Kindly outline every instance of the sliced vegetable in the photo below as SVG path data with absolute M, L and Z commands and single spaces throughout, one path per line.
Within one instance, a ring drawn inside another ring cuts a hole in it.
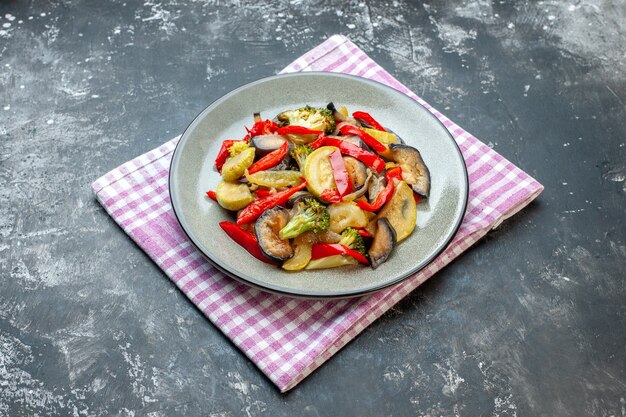
M 336 189 L 326 189 L 320 194 L 320 198 L 326 202 L 331 203 L 338 203 L 342 201 L 343 199 L 338 190 Z
M 389 149 L 383 144 L 361 129 L 354 126 L 346 125 L 342 125 L 339 129 L 340 132 L 345 135 L 351 135 L 358 136 L 364 142 L 373 150 L 378 153 L 384 153 Z
M 357 190 L 363 187 L 368 175 L 366 165 L 354 158 L 350 156 L 343 156 L 343 163 L 353 185 L 353 189 Z
M 295 160 L 300 170 L 303 172 L 306 160 L 310 154 L 314 151 L 314 148 L 309 145 L 297 145 L 291 150 L 290 154 Z
M 274 134 L 264 135 L 256 136 L 251 139 L 251 144 L 255 147 L 257 156 L 262 157 L 273 151 L 279 149 L 283 144 L 288 143 L 287 139 L 283 136 L 278 135 Z
M 287 210 L 279 207 L 275 207 L 265 211 L 255 222 L 255 231 L 258 243 L 262 253 L 270 260 L 275 261 L 284 261 L 291 258 L 295 253 L 289 241 L 281 239 L 279 235 L 280 230 L 286 225 L 289 220 L 289 214 Z
M 364 121 L 366 123 L 374 129 L 378 131 L 385 131 L 385 128 L 372 117 L 369 113 L 361 111 L 357 111 L 352 113 L 352 116 L 357 119 Z
M 253 174 L 259 171 L 263 171 L 278 165 L 283 159 L 287 155 L 288 149 L 288 144 L 286 141 L 281 147 L 276 150 L 271 152 L 254 163 L 249 167 L 248 172 L 249 174 Z
M 402 169 L 398 166 L 393 166 L 395 167 L 388 168 L 385 175 L 388 182 L 389 181 L 394 180 L 401 181 L 403 180 L 402 175 Z
M 269 190 L 265 189 L 257 189 L 255 192 L 257 198 L 264 198 L 270 195 L 271 193 Z
M 235 182 L 230 182 L 222 180 L 218 184 L 216 191 L 216 200 L 220 205 L 222 207 L 227 210 L 236 211 L 245 207 L 254 200 L 254 198 L 246 184 Z
M 378 156 L 370 152 L 368 152 L 352 144 L 342 140 L 325 137 L 323 143 L 328 146 L 333 146 L 339 148 L 342 154 L 354 157 L 369 167 L 373 169 L 378 173 L 382 172 L 385 167 L 385 161 Z
M 308 106 L 306 106 L 301 108 L 293 110 L 289 110 L 279 114 L 277 117 L 282 126 L 295 125 L 300 126 L 314 130 L 323 131 L 330 134 L 335 128 L 335 121 L 332 115 L 332 112 L 326 108 L 315 108 Z
M 224 164 L 229 156 L 229 148 L 236 142 L 240 142 L 237 140 L 224 140 L 221 146 L 217 156 L 215 160 L 215 165 L 217 170 L 221 173 Z
M 266 263 L 272 263 L 262 253 L 257 241 L 256 236 L 248 231 L 244 230 L 236 224 L 228 222 L 220 222 L 219 225 L 230 238 L 245 249 L 256 258 Z
M 285 203 L 292 195 L 306 187 L 306 181 L 304 180 L 301 184 L 286 190 L 272 194 L 267 197 L 254 201 L 241 211 L 239 213 L 237 217 L 237 224 L 240 225 L 254 221 L 266 210 Z
M 212 190 L 210 190 L 206 192 L 206 195 L 210 198 L 215 201 L 217 201 L 216 192 Z
M 347 227 L 341 234 L 341 238 L 338 243 L 350 249 L 354 250 L 362 255 L 366 256 L 366 251 L 365 242 L 363 238 L 360 234 L 358 230 L 351 227 Z
M 313 198 L 307 198 L 297 202 L 292 211 L 290 220 L 280 231 L 280 239 L 290 239 L 310 230 L 316 233 L 322 232 L 328 230 L 330 218 L 327 208 L 323 205 Z
M 353 188 L 353 184 L 351 179 L 347 171 L 345 166 L 344 161 L 339 150 L 337 150 L 329 155 L 329 160 L 331 165 L 333 176 L 337 190 L 340 196 L 343 196 L 351 192 Z
M 302 175 L 299 171 L 282 170 L 280 171 L 261 171 L 251 174 L 247 171 L 244 172 L 245 177 L 250 183 L 271 188 L 277 188 L 290 187 L 300 183 Z
M 329 216 L 330 214 L 330 227 L 328 229 L 336 233 L 340 233 L 348 227 L 359 228 L 367 227 L 368 220 L 364 212 L 353 202 L 341 202 L 343 203 L 332 204 L 328 206 Z
M 354 118 L 349 115 L 347 110 L 345 106 L 341 106 L 338 110 L 332 102 L 327 105 L 327 108 L 331 111 L 336 122 L 337 126 L 341 123 L 346 123 L 357 126 L 360 126 L 360 123 Z
M 307 198 L 315 198 L 312 194 L 307 191 L 298 191 L 289 198 L 286 203 L 286 207 L 288 208 L 292 208 L 301 200 L 303 200 Z
M 390 146 L 391 152 L 391 157 L 402 169 L 402 177 L 412 188 L 416 193 L 425 198 L 428 198 L 430 190 L 430 173 L 418 150 L 410 146 L 396 144 Z
M 234 181 L 243 176 L 245 171 L 254 161 L 255 152 L 254 148 L 250 147 L 233 157 L 227 159 L 222 168 L 222 178 L 226 181 Z
M 280 135 L 291 135 L 289 134 L 298 135 L 318 135 L 323 133 L 323 131 L 319 130 L 310 129 L 306 127 L 302 126 L 294 125 L 289 125 L 284 127 L 279 128 L 276 133 Z
M 358 207 L 364 210 L 372 212 L 378 211 L 386 202 L 390 199 L 394 189 L 394 185 L 393 181 L 387 181 L 387 186 L 378 193 L 374 202 L 370 203 L 366 201 L 360 201 L 357 203 Z
M 389 145 L 395 143 L 400 143 L 400 142 L 396 134 L 390 132 L 372 129 L 366 128 L 362 128 L 362 130 L 369 134 L 374 138 L 385 145 Z
M 368 252 L 372 268 L 375 269 L 387 260 L 397 243 L 396 236 L 394 229 L 386 218 L 379 218 L 376 223 L 376 232 L 370 248 Z
M 396 233 L 397 242 L 402 241 L 412 233 L 416 225 L 417 207 L 413 196 L 413 192 L 406 182 L 400 181 L 396 186 L 393 195 L 378 213 L 377 218 L 386 218 L 394 229 Z
M 251 129 L 246 129 L 250 138 L 254 138 L 255 136 L 266 135 L 274 133 L 280 127 L 276 123 L 268 119 L 269 120 L 255 122 Z
M 234 157 L 245 150 L 249 149 L 251 147 L 250 146 L 247 141 L 243 140 L 239 141 L 235 141 L 228 149 L 229 155 L 231 158 Z
M 277 133 L 282 135 L 286 135 L 289 139 L 289 140 L 298 145 L 308 144 L 316 140 L 324 131 L 311 129 L 303 126 L 295 125 L 287 125 L 289 126 L 282 127 L 278 129 Z
M 313 149 L 317 149 L 322 146 L 323 146 L 326 139 L 326 137 L 324 134 L 317 136 L 317 139 L 312 142 L 308 143 L 308 146 L 312 147 Z
M 336 189 L 335 181 L 333 176 L 332 167 L 328 156 L 337 150 L 339 148 L 328 146 L 324 146 L 315 150 L 307 157 L 303 172 L 308 185 L 307 187 L 310 192 L 317 197 L 320 197 L 325 190 L 331 190 Z
M 360 253 L 345 246 L 341 244 L 337 243 L 333 244 L 329 243 L 318 243 L 313 245 L 312 250 L 312 254 L 311 259 L 313 260 L 335 255 L 347 255 L 352 257 L 361 263 L 365 264 L 369 264 L 367 258 Z
M 312 260 L 308 263 L 305 269 L 308 270 L 325 269 L 360 264 L 355 258 L 345 255 L 334 255 L 318 259 Z
M 311 259 L 312 245 L 317 242 L 316 234 L 312 232 L 305 232 L 295 238 L 293 242 L 294 250 L 294 256 L 282 264 L 283 269 L 291 271 L 300 270 L 306 267 Z

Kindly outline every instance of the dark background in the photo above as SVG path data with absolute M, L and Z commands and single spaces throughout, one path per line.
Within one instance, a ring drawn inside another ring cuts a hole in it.
M 249 2 L 148 0 L 100 1 L 0 1 L 0 416 L 46 415 L 195 416 L 409 416 L 624 416 L 626 407 L 626 212 L 626 54 L 626 7 L 622 1 L 475 1 L 455 2 L 270 0 Z M 210 102 L 241 84 L 276 73 L 293 60 L 334 33 L 343 33 L 417 94 L 543 183 L 546 189 L 536 202 L 492 233 L 390 311 L 287 395 L 283 395 L 197 310 L 111 220 L 95 200 L 89 186 L 99 175 L 177 135 Z

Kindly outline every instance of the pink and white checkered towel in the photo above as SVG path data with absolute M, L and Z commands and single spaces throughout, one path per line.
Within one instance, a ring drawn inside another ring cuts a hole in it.
M 447 249 L 430 265 L 414 276 L 391 288 L 360 298 L 326 301 L 297 299 L 266 293 L 237 282 L 216 270 L 199 254 L 180 228 L 171 207 L 168 190 L 168 169 L 177 138 L 111 171 L 94 182 L 92 186 L 98 200 L 121 227 L 163 270 L 178 287 L 212 322 L 284 392 L 295 386 L 401 299 L 458 256 L 493 228 L 529 204 L 544 188 L 538 182 L 423 101 L 394 78 L 345 37 L 336 34 L 289 65 L 281 72 L 314 71 L 340 72 L 371 79 L 388 85 L 413 98 L 432 112 L 449 130 L 461 148 L 468 169 L 470 188 L 468 207 L 459 231 Z

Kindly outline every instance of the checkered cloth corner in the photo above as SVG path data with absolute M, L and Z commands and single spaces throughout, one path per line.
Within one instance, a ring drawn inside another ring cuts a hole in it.
M 434 114 L 448 129 L 460 147 L 468 169 L 470 189 L 468 206 L 461 227 L 448 248 L 427 267 L 412 277 L 391 288 L 364 297 L 331 301 L 297 299 L 266 293 L 235 281 L 212 267 L 196 250 L 180 228 L 171 207 L 168 191 L 168 174 L 170 159 L 178 138 L 173 139 L 161 146 L 124 164 L 96 180 L 92 186 L 98 200 L 117 223 L 161 268 L 186 296 L 249 358 L 284 392 L 291 389 L 400 300 L 459 255 L 497 225 L 523 208 L 543 190 L 541 184 L 444 116 L 406 88 L 345 37 L 336 34 L 283 69 L 283 73 L 302 71 L 325 71 L 351 74 L 387 84 L 414 99 Z

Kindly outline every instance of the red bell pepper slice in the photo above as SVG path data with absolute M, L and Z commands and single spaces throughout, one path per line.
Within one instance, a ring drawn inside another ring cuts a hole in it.
M 220 174 L 223 166 L 229 156 L 229 148 L 235 143 L 241 140 L 224 140 L 219 151 L 217 156 L 215 160 L 215 165 L 217 169 Z
M 345 164 L 341 155 L 340 151 L 335 151 L 329 155 L 330 164 L 332 168 L 332 172 L 339 195 L 343 197 L 351 192 L 353 188 L 353 184 L 351 179 L 346 169 Z
M 362 120 L 365 122 L 373 128 L 380 131 L 386 131 L 384 127 L 373 118 L 369 113 L 361 111 L 357 111 L 352 114 L 354 118 Z
M 343 245 L 337 243 L 333 244 L 327 243 L 317 243 L 312 246 L 311 258 L 313 260 L 335 255 L 346 255 L 350 256 L 354 258 L 361 263 L 365 264 L 369 264 L 368 260 L 362 254 L 347 247 Z
M 264 198 L 259 199 L 252 202 L 242 210 L 239 213 L 237 217 L 237 224 L 242 225 L 254 221 L 266 210 L 285 203 L 292 195 L 306 187 L 306 180 L 303 179 L 302 183 L 289 189 L 272 194 Z
M 248 170 L 249 174 L 268 169 L 275 166 L 282 161 L 287 153 L 288 149 L 288 143 L 284 142 L 279 148 L 271 152 L 260 159 L 249 167 Z
M 289 134 L 300 135 L 320 135 L 323 131 L 310 129 L 302 126 L 294 125 L 289 125 L 284 127 L 279 128 L 276 132 L 279 135 L 285 135 Z
M 323 146 L 327 138 L 323 132 L 322 132 L 315 141 L 312 142 L 307 145 L 310 146 L 315 149 L 319 148 L 319 147 Z
M 236 224 L 229 222 L 220 222 L 219 225 L 230 238 L 249 252 L 253 256 L 262 261 L 270 264 L 274 264 L 263 255 L 258 243 L 256 236 L 248 231 L 244 230 Z
M 374 202 L 371 204 L 364 200 L 357 202 L 357 206 L 364 210 L 372 212 L 378 211 L 390 198 L 393 193 L 394 189 L 394 185 L 393 181 L 388 181 L 386 187 L 380 191 L 376 198 Z
M 414 192 L 413 193 L 413 197 L 416 204 L 420 204 L 419 203 L 421 200 L 421 196 Z
M 212 190 L 210 190 L 206 192 L 206 195 L 210 198 L 215 201 L 217 201 L 216 192 Z
M 395 179 L 396 179 L 400 181 L 402 180 L 402 171 L 401 167 L 398 166 L 387 169 L 386 173 L 386 177 L 388 181 Z
M 251 129 L 246 129 L 248 133 L 249 138 L 256 136 L 269 134 L 274 133 L 278 130 L 279 126 L 274 122 L 268 119 L 269 120 L 255 122 Z
M 374 236 L 366 230 L 364 229 L 357 229 L 358 234 L 365 238 L 373 238 Z
M 342 197 L 339 193 L 337 189 L 326 189 L 320 194 L 320 198 L 329 203 L 338 203 L 342 201 Z
M 367 151 L 354 144 L 334 138 L 325 137 L 323 144 L 325 145 L 334 146 L 340 149 L 341 153 L 355 158 L 362 162 L 373 169 L 378 173 L 382 172 L 385 167 L 385 161 L 377 155 Z
M 402 180 L 401 174 L 402 172 L 400 167 L 394 167 L 387 170 L 386 174 L 387 184 L 385 188 L 379 192 L 377 196 L 375 201 L 371 204 L 366 201 L 361 201 L 357 202 L 357 206 L 364 210 L 372 212 L 377 211 L 390 199 L 395 189 L 394 178 Z
M 257 198 L 264 198 L 270 195 L 270 191 L 265 189 L 258 189 L 255 191 Z
M 364 142 L 373 150 L 378 153 L 382 153 L 387 151 L 387 147 L 383 144 L 364 131 L 355 126 L 344 124 L 338 130 L 344 135 L 349 135 L 358 136 Z

